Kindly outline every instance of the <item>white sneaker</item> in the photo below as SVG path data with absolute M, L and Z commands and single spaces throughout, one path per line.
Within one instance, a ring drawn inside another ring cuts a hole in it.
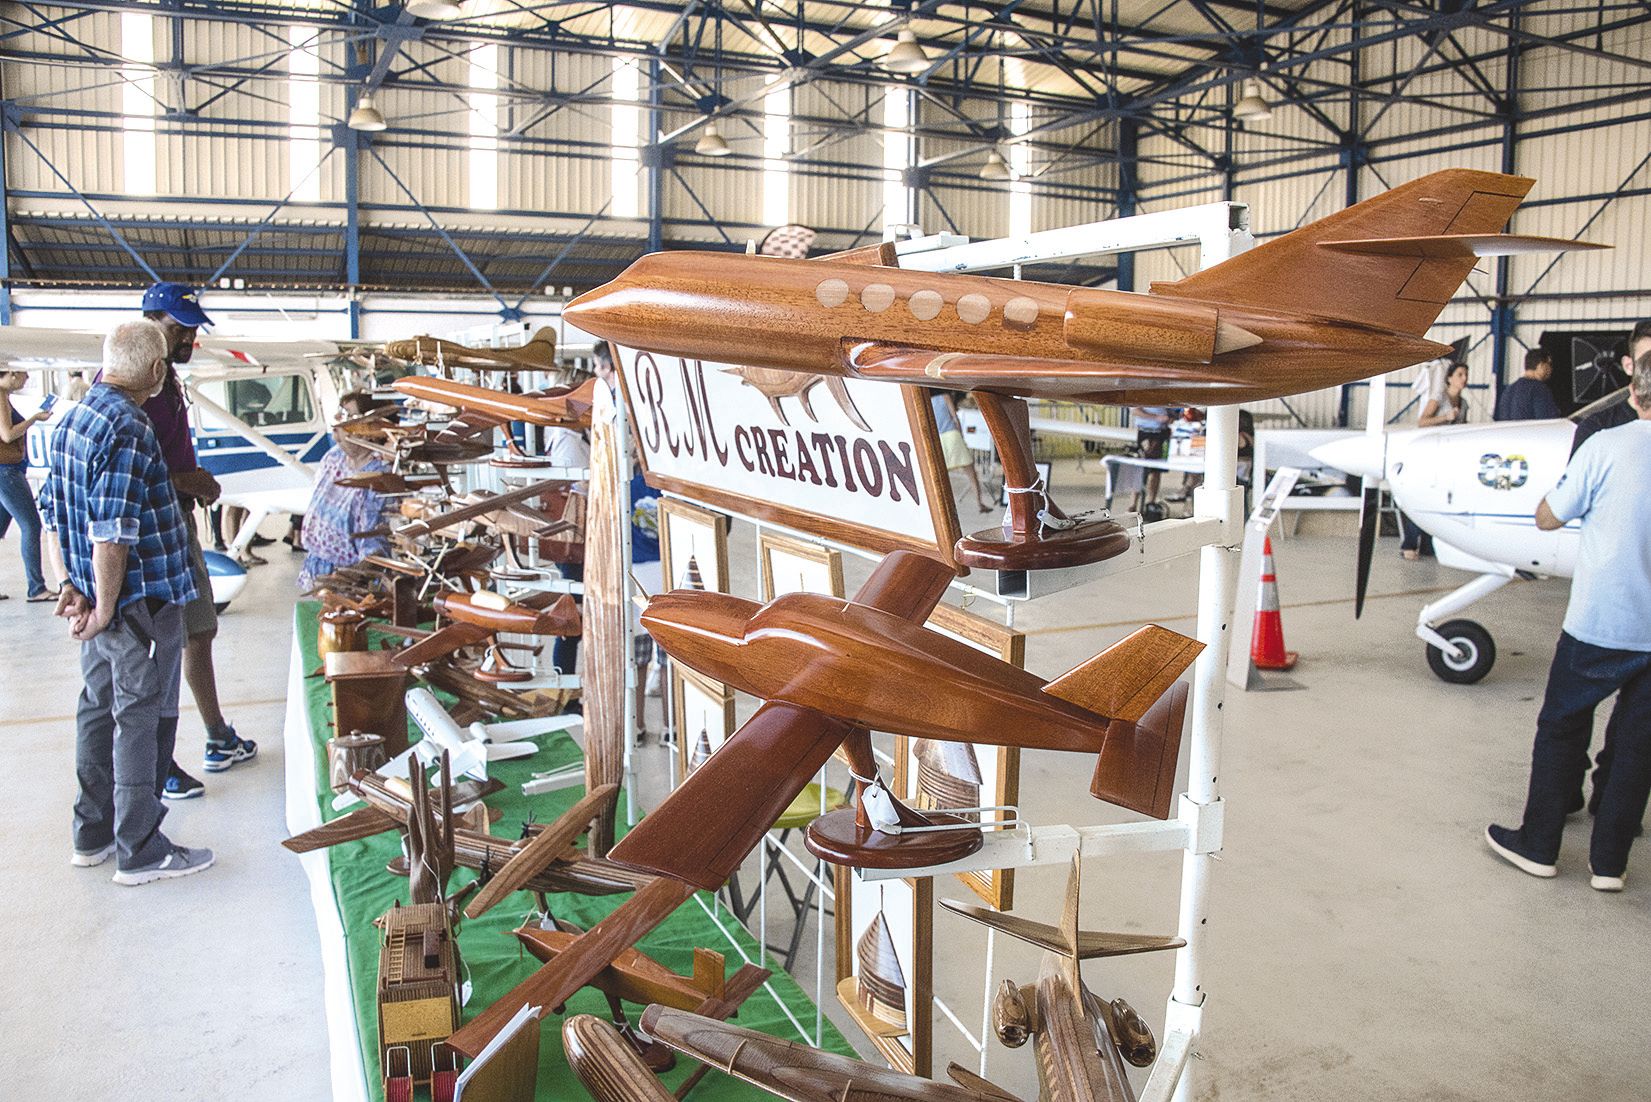
M 158 862 L 130 870 L 120 870 L 114 873 L 113 881 L 124 886 L 138 886 L 155 880 L 188 876 L 211 867 L 215 859 L 211 849 L 176 846 Z
M 112 842 L 97 851 L 85 852 L 76 850 L 72 853 L 70 864 L 75 867 L 95 867 L 104 863 L 116 851 L 116 843 Z
M 1622 892 L 1625 887 L 1625 876 L 1605 876 L 1593 874 L 1590 881 L 1590 886 L 1597 891 L 1606 892 Z

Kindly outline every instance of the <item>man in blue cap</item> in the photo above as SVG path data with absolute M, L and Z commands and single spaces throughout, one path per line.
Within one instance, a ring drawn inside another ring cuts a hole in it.
M 203 767 L 209 772 L 221 772 L 256 756 L 256 743 L 239 737 L 221 712 L 211 648 L 219 626 L 193 514 L 196 505 L 210 506 L 222 493 L 216 478 L 198 464 L 182 387 L 175 366 L 190 360 L 199 327 L 211 324 L 193 287 L 163 281 L 150 287 L 142 298 L 144 317 L 161 325 L 168 344 L 168 371 L 159 393 L 142 406 L 153 424 L 175 491 L 187 519 L 188 555 L 197 593 L 186 606 L 184 616 L 187 637 L 182 670 L 208 732 Z M 179 767 L 173 759 L 163 794 L 169 799 L 186 799 L 204 794 L 204 785 Z

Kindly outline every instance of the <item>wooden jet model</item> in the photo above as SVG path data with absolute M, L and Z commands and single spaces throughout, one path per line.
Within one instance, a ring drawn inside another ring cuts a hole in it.
M 1033 465 L 1025 397 L 1131 405 L 1203 405 L 1249 402 L 1342 384 L 1435 358 L 1447 347 L 1423 337 L 1481 256 L 1599 247 L 1587 243 L 1499 234 L 1535 181 L 1456 168 L 1415 180 L 1176 282 L 1156 282 L 1146 294 L 967 275 L 900 270 L 889 252 L 804 260 L 689 251 L 655 253 L 637 260 L 621 277 L 570 302 L 563 316 L 586 332 L 647 352 L 809 375 L 827 374 L 973 392 L 986 419 L 1004 467 L 1011 505 L 1005 525 L 960 539 L 956 556 L 965 565 L 996 569 L 1040 569 L 1101 561 L 1128 548 L 1128 534 L 1110 519 L 1069 517 L 1050 501 Z
M 722 953 L 699 947 L 694 948 L 692 973 L 684 977 L 632 947 L 623 951 L 589 983 L 602 992 L 608 1001 L 614 1025 L 655 1074 L 667 1071 L 675 1062 L 670 1050 L 637 1034 L 626 1018 L 622 1001 L 645 1006 L 658 1003 L 721 1021 L 735 1014 L 741 1005 L 771 977 L 770 970 L 746 963 L 731 977 L 726 976 L 726 960 Z M 540 961 L 549 962 L 572 946 L 584 931 L 566 921 L 556 920 L 551 926 L 528 923 L 513 932 L 524 948 Z
M 1011 1048 L 1033 1040 L 1043 1102 L 1135 1102 L 1125 1064 L 1145 1068 L 1156 1058 L 1156 1041 L 1149 1026 L 1122 998 L 1104 1002 L 1086 987 L 1079 972 L 1082 960 L 1180 948 L 1180 938 L 1081 931 L 1078 927 L 1079 863 L 1075 857 L 1060 925 L 1043 924 L 975 905 L 942 901 L 950 910 L 1048 950 L 1039 979 L 1029 987 L 1006 980 L 992 1008 L 998 1039 Z M 668 1006 L 653 1005 L 642 1015 L 642 1030 L 664 1045 L 792 1102 L 1019 1102 L 1015 1096 L 953 1063 L 947 1070 L 956 1085 L 933 1081 L 715 1021 Z M 599 1102 L 650 1102 L 670 1095 L 650 1093 L 633 1056 L 589 1020 L 573 1019 L 564 1027 L 569 1063 Z
M 528 680 L 532 674 L 511 664 L 503 654 L 497 633 L 566 637 L 579 636 L 582 630 L 579 608 L 571 595 L 543 591 L 514 601 L 488 589 L 472 593 L 443 591 L 431 601 L 437 614 L 452 622 L 396 654 L 395 663 L 407 669 L 428 664 L 464 648 L 485 643 L 487 648 L 481 664 L 471 672 L 481 680 L 495 683 Z
M 424 336 L 387 342 L 384 347 L 384 354 L 398 360 L 441 369 L 461 369 L 479 371 L 536 371 L 547 372 L 557 370 L 555 331 L 549 327 L 539 328 L 524 346 L 509 348 L 476 348 L 439 338 Z
M 482 806 L 473 791 L 456 785 L 450 804 L 433 793 L 435 803 L 448 806 L 448 815 L 434 815 L 444 836 L 450 826 L 450 853 L 443 847 L 447 868 L 466 867 L 481 873 L 481 890 L 465 909 L 466 916 L 476 918 L 513 891 L 524 890 L 537 893 L 572 892 L 587 895 L 606 895 L 634 891 L 651 878 L 579 850 L 573 844 L 589 827 L 592 819 L 617 797 L 617 785 L 597 788 L 550 824 L 527 824 L 522 839 L 512 842 L 463 823 L 476 821 L 464 817 L 468 809 Z M 283 841 L 283 847 L 300 854 L 374 836 L 393 828 L 408 833 L 421 823 L 412 788 L 405 780 L 362 771 L 351 778 L 350 789 L 368 805 Z
M 559 1007 L 620 952 L 661 922 L 698 889 L 715 890 L 723 884 L 832 753 L 841 746 L 856 777 L 857 806 L 816 820 L 806 839 L 811 852 L 839 863 L 896 868 L 943 864 L 980 848 L 978 824 L 940 812 L 921 813 L 898 803 L 879 778 L 868 728 L 912 735 L 1099 754 L 1092 793 L 1125 806 L 1163 816 L 1168 811 L 1185 697 L 1170 687 L 1203 645 L 1162 628 L 1146 628 L 1051 683 L 923 627 L 954 575 L 948 566 L 915 553 L 896 551 L 885 557 L 852 601 L 789 593 L 764 607 L 722 594 L 675 590 L 651 601 L 643 623 L 673 658 L 768 700 L 727 742 L 609 852 L 609 858 L 659 876 L 559 956 L 455 1033 L 448 1043 L 472 1056 L 524 1005 Z

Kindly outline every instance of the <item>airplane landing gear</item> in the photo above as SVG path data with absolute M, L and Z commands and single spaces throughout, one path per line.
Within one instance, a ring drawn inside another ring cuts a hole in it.
M 1494 641 L 1490 633 L 1473 620 L 1449 620 L 1434 629 L 1439 637 L 1450 645 L 1450 649 L 1443 649 L 1430 642 L 1426 648 L 1427 663 L 1437 677 L 1452 684 L 1470 684 L 1478 682 L 1489 672 L 1495 662 L 1496 652 Z

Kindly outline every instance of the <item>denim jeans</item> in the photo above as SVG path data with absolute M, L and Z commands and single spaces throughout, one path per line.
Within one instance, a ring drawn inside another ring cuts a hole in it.
M 42 567 L 41 536 L 41 523 L 32 491 L 29 485 L 22 465 L 0 465 L 0 506 L 15 520 L 21 540 L 21 552 L 27 580 L 28 596 L 36 596 L 46 590 Z
M 1532 753 L 1532 767 L 1521 835 L 1529 857 L 1550 864 L 1557 859 L 1566 817 L 1587 771 L 1595 708 L 1613 693 L 1619 693 L 1612 724 L 1614 735 L 1611 758 L 1599 797 L 1590 850 L 1590 866 L 1597 875 L 1614 876 L 1623 874 L 1634 835 L 1643 818 L 1651 790 L 1651 652 L 1618 650 L 1591 645 L 1562 632 L 1551 668 Z

